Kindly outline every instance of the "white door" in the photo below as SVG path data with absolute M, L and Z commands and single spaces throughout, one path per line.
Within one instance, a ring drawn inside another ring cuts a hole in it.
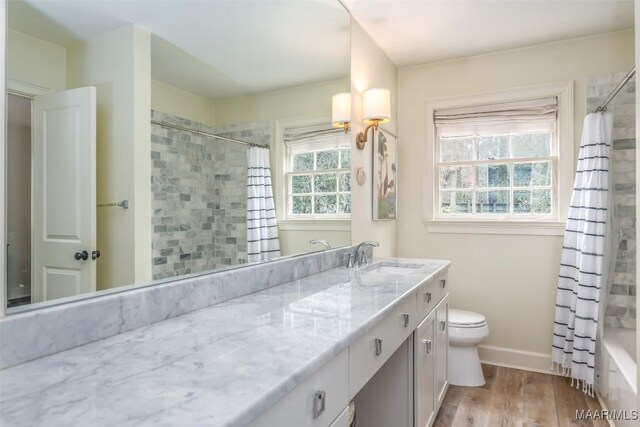
M 426 427 L 431 425 L 435 414 L 435 358 L 436 346 L 434 328 L 436 314 L 433 310 L 430 315 L 426 317 L 416 330 L 414 344 L 415 351 L 414 355 L 415 383 L 415 390 L 414 394 L 415 400 L 415 427 Z
M 92 259 L 92 251 L 96 250 L 96 95 L 94 86 L 35 96 L 33 104 L 32 139 L 32 190 L 33 194 L 32 215 L 33 226 L 32 239 L 32 303 L 96 291 L 96 261 Z

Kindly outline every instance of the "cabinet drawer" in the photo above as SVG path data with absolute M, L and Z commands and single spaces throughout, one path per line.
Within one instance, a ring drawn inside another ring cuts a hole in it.
M 390 314 L 350 346 L 350 397 L 353 398 L 372 377 L 414 330 L 418 323 L 416 300 L 416 294 L 412 293 L 401 303 Z
M 447 274 L 443 273 L 434 280 L 420 286 L 417 294 L 418 314 L 420 316 L 426 316 L 438 303 L 448 291 L 448 281 Z
M 348 405 L 349 401 L 349 365 L 348 349 L 345 349 L 325 366 L 321 368 L 309 378 L 289 393 L 251 424 L 252 427 L 268 427 L 288 425 L 299 427 L 328 427 Z M 314 418 L 314 405 L 317 405 L 316 398 L 318 392 L 324 392 L 324 411 Z

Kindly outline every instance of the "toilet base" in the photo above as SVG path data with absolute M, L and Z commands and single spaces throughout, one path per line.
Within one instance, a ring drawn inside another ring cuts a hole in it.
M 477 346 L 455 346 L 450 343 L 449 350 L 449 359 L 448 368 L 449 384 L 459 386 L 478 387 L 485 385 L 485 380 L 479 358 Z

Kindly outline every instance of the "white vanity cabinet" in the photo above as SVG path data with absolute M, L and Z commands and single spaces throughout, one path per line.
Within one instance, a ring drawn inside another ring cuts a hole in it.
M 447 374 L 448 370 L 449 332 L 449 295 L 446 288 L 446 276 L 442 276 L 434 283 L 429 284 L 423 294 L 436 295 L 436 301 L 428 303 L 431 309 L 425 318 L 416 329 L 414 343 L 414 427 L 427 427 L 432 426 L 449 384 Z
M 436 410 L 438 410 L 446 392 L 448 384 L 448 305 L 448 293 L 438 305 L 435 311 L 436 323 L 435 340 L 436 338 L 435 363 L 436 372 L 435 375 L 435 384 Z
M 348 409 L 349 397 L 348 393 L 349 387 L 349 370 L 348 349 L 345 349 L 338 355 L 301 384 L 280 400 L 252 423 L 250 427 L 265 427 L 284 426 L 311 427 L 344 426 L 344 408 Z M 347 412 L 347 425 L 348 423 L 348 410 Z
M 415 426 L 423 427 L 431 425 L 435 416 L 435 389 L 436 383 L 435 376 L 436 354 L 436 335 L 435 333 L 436 313 L 432 311 L 422 322 L 416 330 L 415 334 L 414 357 L 414 383 L 415 387 L 414 396 L 415 418 Z
M 448 344 L 448 298 L 446 271 L 434 280 L 428 281 L 403 298 L 389 313 L 338 355 L 252 423 L 252 427 L 276 426 L 347 427 L 349 419 L 348 402 L 353 399 L 356 404 L 357 426 L 370 427 L 431 427 L 448 387 L 447 366 Z

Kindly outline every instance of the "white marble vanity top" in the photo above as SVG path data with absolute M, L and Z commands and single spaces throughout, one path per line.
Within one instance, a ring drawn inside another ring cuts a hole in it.
M 355 272 L 344 267 L 336 268 L 180 316 L 0 371 L 0 423 L 1 427 L 34 426 L 238 426 L 247 425 L 364 333 L 421 283 L 434 277 L 448 267 L 449 261 L 399 260 L 422 266 L 405 274 Z

